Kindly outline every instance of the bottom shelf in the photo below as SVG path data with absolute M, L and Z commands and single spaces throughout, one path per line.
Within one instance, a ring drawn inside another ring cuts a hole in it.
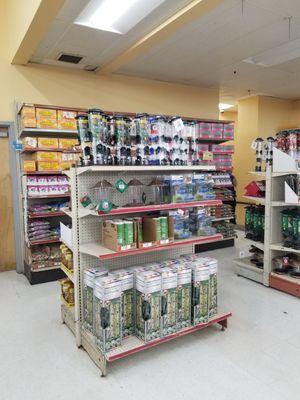
M 52 268 L 47 269 L 47 268 L 36 270 L 32 270 L 30 266 L 25 261 L 24 264 L 24 273 L 26 276 L 31 285 L 55 281 L 66 277 L 65 273 L 58 267 Z
M 263 278 L 263 269 L 261 269 L 257 267 L 250 262 L 251 257 L 246 257 L 242 258 L 234 259 L 235 267 L 235 271 L 238 276 L 241 276 L 252 280 L 259 283 L 264 283 Z
M 294 278 L 288 275 L 280 275 L 273 272 L 271 272 L 270 275 L 270 287 L 279 290 L 297 297 L 300 297 L 300 279 Z
M 89 332 L 82 330 L 81 334 L 82 342 L 82 346 L 87 352 L 91 358 L 100 369 L 102 373 L 102 377 L 106 375 L 106 361 L 110 362 L 153 347 L 163 343 L 199 330 L 212 325 L 217 324 L 221 325 L 223 329 L 227 328 L 227 319 L 233 315 L 230 311 L 226 313 L 220 313 L 207 322 L 193 327 L 187 328 L 178 332 L 160 339 L 155 340 L 148 343 L 145 343 L 141 340 L 133 336 L 124 339 L 122 346 L 120 346 L 112 350 L 108 353 L 104 357 L 102 353 L 97 347 L 94 342 L 93 336 Z M 74 334 L 75 332 L 75 321 L 74 308 L 68 308 L 65 304 L 61 304 L 61 312 L 62 320 Z
M 202 329 L 208 326 L 215 324 L 219 324 L 226 329 L 227 325 L 227 320 L 233 313 L 218 314 L 206 323 L 201 324 L 184 329 L 175 333 L 159 339 L 154 340 L 150 342 L 146 343 L 140 339 L 134 336 L 130 336 L 124 339 L 122 345 L 112 350 L 106 354 L 107 361 L 113 361 L 150 348 L 169 341 L 174 339 L 194 332 Z

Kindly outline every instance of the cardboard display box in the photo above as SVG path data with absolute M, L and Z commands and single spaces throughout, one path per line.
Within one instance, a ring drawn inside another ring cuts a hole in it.
M 38 145 L 37 147 L 43 149 L 43 148 L 48 149 L 58 149 L 59 145 L 59 143 L 58 138 L 42 137 L 37 137 Z
M 23 160 L 23 171 L 26 172 L 35 172 L 36 170 L 36 162 L 31 160 Z
M 102 238 L 104 246 L 111 250 L 118 252 L 125 251 L 137 248 L 137 225 L 135 221 L 132 221 L 133 225 L 133 242 L 124 241 L 120 236 L 119 227 L 122 221 L 118 220 L 114 221 L 107 221 L 103 222 L 102 227 Z
M 73 111 L 59 110 L 57 110 L 57 121 L 58 129 L 67 130 L 76 130 L 77 128 L 77 124 L 76 120 L 77 112 Z
M 156 245 L 161 245 L 169 243 L 174 241 L 174 222 L 172 217 L 160 217 L 156 218 L 148 217 L 143 217 L 143 238 L 144 242 L 152 242 Z M 168 231 L 166 238 L 166 231 L 161 224 L 161 218 L 166 218 L 167 229 Z

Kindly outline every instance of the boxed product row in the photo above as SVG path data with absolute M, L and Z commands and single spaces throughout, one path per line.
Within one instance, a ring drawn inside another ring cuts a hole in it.
M 178 259 L 132 267 L 127 270 L 110 271 L 103 269 L 90 268 L 84 271 L 83 305 L 83 327 L 94 335 L 97 346 L 105 353 L 120 345 L 127 336 L 134 335 L 146 343 L 155 340 L 159 339 L 196 325 L 206 323 L 217 314 L 217 260 L 209 257 L 201 257 L 193 254 L 182 257 Z
M 32 267 L 30 268 L 34 270 L 55 267 L 59 268 L 61 261 L 61 253 L 59 245 L 37 245 L 33 247 L 25 247 L 25 262 Z
M 46 176 L 27 176 L 26 182 L 27 186 L 27 195 L 30 197 L 44 196 L 51 195 L 58 195 L 58 196 L 67 194 L 70 192 L 70 188 L 69 183 L 66 176 L 58 176 L 52 175 Z
M 51 129 L 72 130 L 76 130 L 76 122 L 77 112 L 75 111 L 41 107 L 36 107 L 33 105 L 27 104 L 22 107 L 21 112 L 21 122 L 23 128 L 30 128 Z
M 102 223 L 102 239 L 104 246 L 114 251 L 124 251 L 137 248 L 143 248 L 171 243 L 174 239 L 174 231 L 173 218 L 166 216 L 161 216 L 151 217 L 147 216 L 145 217 L 139 217 L 115 220 L 108 220 Z
M 46 215 L 50 213 L 60 212 L 64 209 L 69 208 L 71 202 L 67 201 L 62 201 L 60 202 L 39 203 L 31 204 L 28 208 L 28 209 L 29 216 L 36 214 L 44 214 Z
M 41 137 L 32 137 L 28 136 L 23 138 L 22 142 L 23 146 L 23 149 L 27 150 L 38 149 L 53 149 L 70 151 L 74 149 L 79 144 L 77 138 L 63 138 Z
M 213 189 L 214 182 L 210 174 L 189 174 L 185 175 L 157 176 L 147 185 L 136 179 L 132 179 L 127 184 L 125 180 L 120 179 L 112 184 L 104 178 L 88 189 L 86 193 L 80 200 L 83 207 L 94 208 L 99 211 L 105 211 L 109 212 L 113 207 L 124 206 L 140 206 L 144 204 L 160 204 L 186 202 L 215 199 L 215 195 Z M 120 192 L 124 198 L 124 202 L 120 203 Z M 115 205 L 118 201 L 119 205 Z
M 60 171 L 68 169 L 77 164 L 81 156 L 77 153 L 67 153 L 45 152 L 36 152 L 31 156 L 28 155 L 22 160 L 23 164 L 23 172 L 48 171 Z
M 28 222 L 26 231 L 27 235 L 28 242 L 31 243 L 38 241 L 51 240 L 58 240 L 60 236 L 60 227 L 58 226 L 52 226 L 50 222 L 46 220 L 33 220 L 35 221 Z

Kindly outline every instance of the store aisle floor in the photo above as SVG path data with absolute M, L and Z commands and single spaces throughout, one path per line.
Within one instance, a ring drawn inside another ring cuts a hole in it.
M 1 318 L 0 367 L 0 400 L 48 400 L 59 399 L 68 400 L 131 399 L 139 397 L 144 400 L 171 399 L 233 400 L 293 400 L 299 397 L 300 340 L 300 323 L 299 300 L 293 297 L 265 287 L 234 275 L 232 262 L 236 249 L 228 248 L 212 253 L 220 260 L 219 277 L 219 302 L 221 310 L 231 310 L 233 314 L 227 331 L 221 332 L 219 328 L 213 327 L 135 355 L 112 364 L 107 377 L 101 378 L 98 370 L 86 353 L 76 348 L 74 338 L 67 328 L 60 323 L 59 308 L 59 287 L 57 283 L 30 286 L 25 277 L 12 272 L 0 273 L 0 314 Z

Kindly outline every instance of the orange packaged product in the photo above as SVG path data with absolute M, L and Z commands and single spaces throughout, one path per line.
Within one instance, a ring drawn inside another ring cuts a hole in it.
M 58 129 L 65 130 L 77 130 L 77 125 L 76 120 L 77 112 L 73 111 L 59 110 L 57 111 L 57 115 Z
M 37 164 L 37 170 L 40 171 L 60 171 L 61 167 L 60 168 L 60 163 L 56 161 L 38 161 Z
M 58 138 L 40 137 L 37 138 L 38 142 L 38 148 L 53 149 L 58 149 Z
M 35 153 L 35 160 L 38 161 L 59 161 L 60 155 L 60 154 L 56 152 L 38 151 L 36 152 Z
M 23 171 L 26 172 L 35 172 L 36 170 L 36 162 L 31 160 L 23 160 Z
M 72 150 L 74 146 L 77 146 L 79 144 L 77 139 L 61 138 L 59 140 L 59 148 L 61 149 L 65 149 Z

